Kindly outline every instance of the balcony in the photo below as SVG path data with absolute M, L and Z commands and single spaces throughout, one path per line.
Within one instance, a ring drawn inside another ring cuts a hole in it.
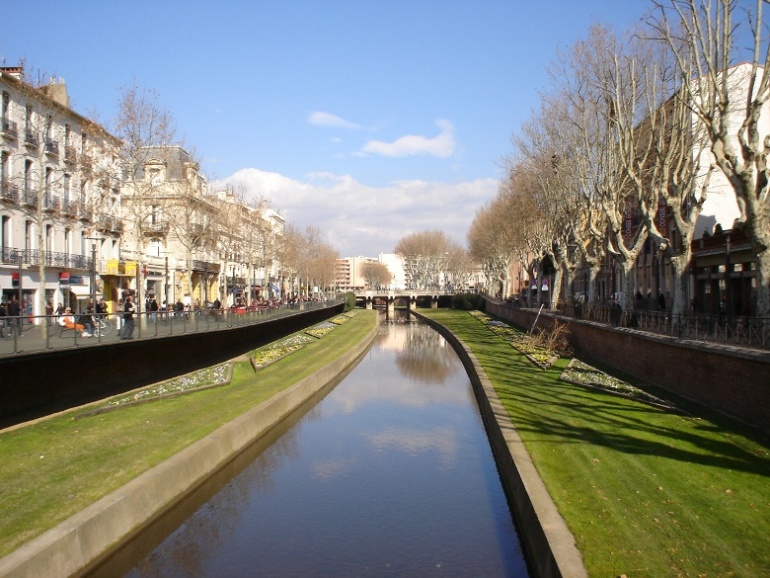
M 38 196 L 36 191 L 25 189 L 23 193 L 22 201 L 25 206 L 32 207 L 38 207 Z
M 45 140 L 45 151 L 46 155 L 54 157 L 59 157 L 59 146 L 58 142 L 51 140 Z
M 17 186 L 13 184 L 7 182 L 3 182 L 0 192 L 0 199 L 9 203 L 14 203 L 18 202 L 19 196 L 19 191 Z
M 196 271 L 212 273 L 218 273 L 220 268 L 220 263 L 209 262 L 200 260 L 193 259 L 191 265 L 192 270 Z
M 43 196 L 43 209 L 44 211 L 53 213 L 59 210 L 60 204 L 59 198 L 49 193 L 45 193 Z
M 84 154 L 80 154 L 80 169 L 86 179 L 92 177 L 93 167 L 93 161 L 91 156 Z
M 109 216 L 105 215 L 99 215 L 97 219 L 95 224 L 97 229 L 103 232 L 108 232 L 113 230 L 113 218 Z
M 78 211 L 78 203 L 74 201 L 71 201 L 67 199 L 61 199 L 61 210 L 62 214 L 70 216 L 76 216 Z
M 40 142 L 38 137 L 35 132 L 30 129 L 25 129 L 25 135 L 24 142 L 28 147 L 35 148 L 39 146 Z
M 169 229 L 168 223 L 161 222 L 157 222 L 146 225 L 144 232 L 147 235 L 167 234 Z
M 2 119 L 0 126 L 0 133 L 6 138 L 14 140 L 18 138 L 18 131 L 16 122 L 6 119 Z
M 77 154 L 76 149 L 72 146 L 65 146 L 64 149 L 65 154 L 64 155 L 64 160 L 66 164 L 71 165 L 75 165 L 77 162 Z
M 87 204 L 83 203 L 77 203 L 77 216 L 81 221 L 88 222 L 92 221 L 93 213 L 92 209 Z

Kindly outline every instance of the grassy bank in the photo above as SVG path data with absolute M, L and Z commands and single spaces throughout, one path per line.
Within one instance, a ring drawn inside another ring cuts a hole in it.
M 322 367 L 360 341 L 371 331 L 376 319 L 374 312 L 359 311 L 355 316 L 329 333 L 256 372 L 247 357 L 234 363 L 231 380 L 228 384 L 134 405 L 126 404 L 103 413 L 92 413 L 95 406 L 75 410 L 13 430 L 0 432 L 0 527 L 0 556 L 5 556 L 27 541 L 47 530 L 250 409 Z
M 745 577 L 770 576 L 770 445 L 753 432 L 683 400 L 667 396 L 690 415 L 678 414 L 635 401 L 559 381 L 568 360 L 561 360 L 548 370 L 540 370 L 482 323 L 464 311 L 432 310 L 423 312 L 448 327 L 467 343 L 486 370 L 563 517 L 572 531 L 591 577 L 614 577 L 625 574 L 629 577 Z M 632 385 L 646 387 L 630 380 Z

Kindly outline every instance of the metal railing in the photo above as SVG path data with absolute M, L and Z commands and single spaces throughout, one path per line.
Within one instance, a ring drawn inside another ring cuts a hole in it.
M 657 334 L 670 336 L 681 340 L 702 341 L 755 349 L 770 349 L 770 318 L 766 318 L 720 314 L 674 314 L 664 311 L 641 309 L 623 309 L 611 306 L 579 304 L 564 305 L 551 313 L 621 327 L 626 327 Z
M 337 299 L 323 302 L 307 302 L 269 307 L 214 309 L 191 311 L 140 311 L 134 314 L 133 339 L 158 339 L 186 333 L 196 333 L 230 329 L 258 323 L 336 304 Z M 73 347 L 89 346 L 119 341 L 124 323 L 122 312 L 103 315 L 110 327 L 106 330 L 97 330 L 89 337 L 83 336 L 79 330 L 64 329 L 58 324 L 58 315 L 24 315 L 12 317 L 0 317 L 0 357 L 5 356 Z M 75 323 L 81 325 L 83 321 L 80 314 L 74 313 Z

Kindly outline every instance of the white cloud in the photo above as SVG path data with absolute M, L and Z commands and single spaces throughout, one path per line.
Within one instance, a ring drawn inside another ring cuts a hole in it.
M 437 120 L 436 125 L 440 128 L 440 133 L 432 138 L 419 135 L 406 135 L 392 142 L 376 141 L 368 141 L 362 149 L 362 153 L 370 153 L 390 157 L 399 157 L 421 155 L 428 155 L 443 158 L 451 156 L 455 152 L 454 126 L 448 120 Z
M 360 126 L 354 123 L 348 121 L 340 117 L 330 113 L 321 111 L 315 111 L 308 116 L 307 121 L 314 126 L 325 126 L 355 130 L 360 128 Z
M 261 194 L 270 200 L 272 206 L 283 214 L 286 220 L 302 228 L 308 225 L 315 225 L 325 232 L 328 242 L 344 256 L 363 255 L 373 257 L 392 251 L 400 239 L 409 234 L 427 230 L 441 230 L 460 244 L 465 244 L 465 237 L 477 209 L 497 194 L 498 180 L 491 178 L 455 183 L 447 183 L 418 180 L 395 181 L 381 187 L 373 187 L 359 182 L 350 175 L 338 175 L 327 172 L 311 173 L 303 182 L 275 173 L 253 168 L 238 171 L 223 181 L 213 183 L 214 189 L 226 183 L 241 184 L 250 196 L 256 197 Z

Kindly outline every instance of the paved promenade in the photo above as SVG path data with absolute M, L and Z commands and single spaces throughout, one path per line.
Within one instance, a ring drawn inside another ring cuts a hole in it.
M 218 315 L 209 313 L 174 316 L 173 314 L 159 315 L 153 320 L 146 314 L 137 314 L 133 335 L 133 339 L 156 339 L 186 333 L 195 333 L 227 329 L 261 322 L 327 305 L 315 302 L 254 311 L 224 311 Z M 119 341 L 120 314 L 106 316 L 112 328 L 103 335 L 98 332 L 91 337 L 81 337 L 76 331 L 70 330 L 62 332 L 52 318 L 37 318 L 34 323 L 24 320 L 21 338 L 8 327 L 3 327 L 3 336 L 0 340 L 0 358 L 30 353 L 71 348 L 91 347 Z M 45 332 L 44 323 L 49 323 Z

